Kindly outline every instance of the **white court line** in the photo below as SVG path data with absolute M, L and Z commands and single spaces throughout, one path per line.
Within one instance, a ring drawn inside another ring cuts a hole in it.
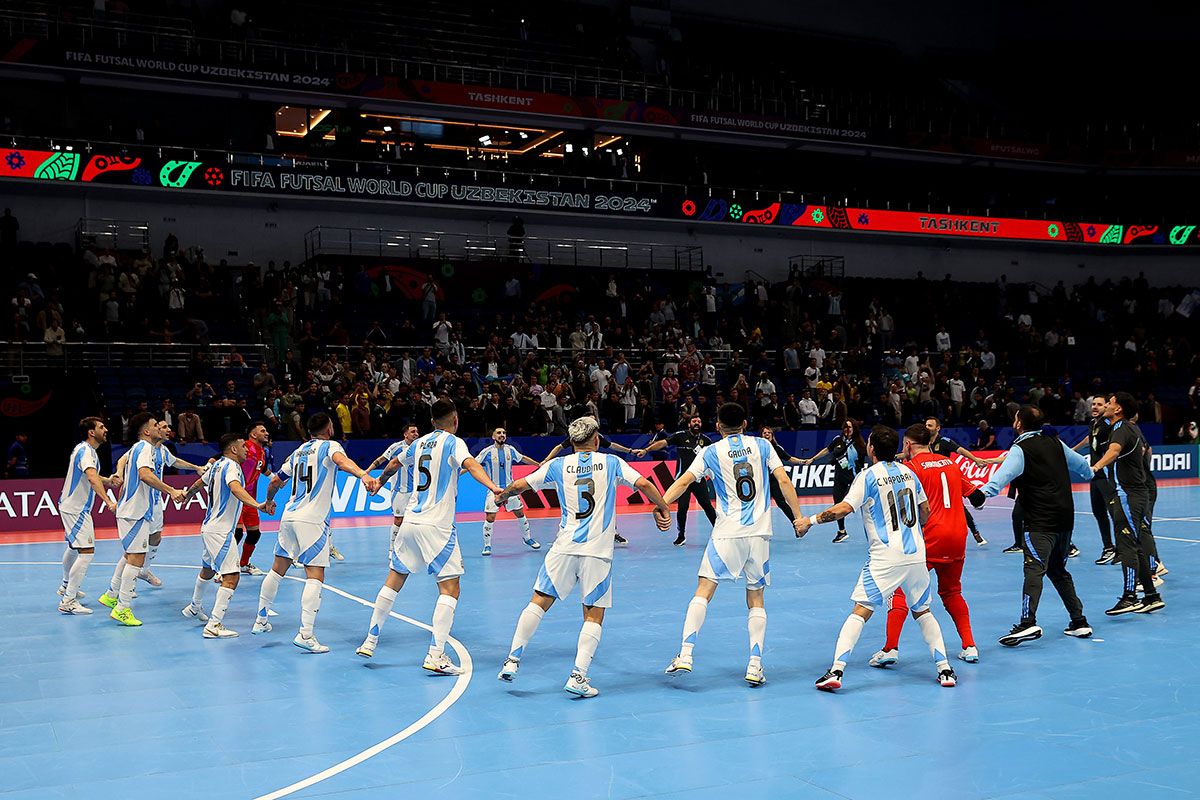
M 456 678 L 454 685 L 446 697 L 409 726 L 361 752 L 308 777 L 272 792 L 259 796 L 254 800 L 277 800 L 312 786 L 357 766 L 417 733 L 445 713 L 465 693 L 473 674 L 473 660 L 467 648 L 457 639 L 448 636 L 447 641 L 459 655 L 464 672 Z M 61 561 L 0 561 L 0 566 L 61 566 Z M 367 607 L 373 607 L 373 603 L 325 583 L 324 588 L 338 595 Z M 390 616 L 432 633 L 432 626 L 392 611 Z M 197 565 L 185 565 L 156 563 L 154 567 L 198 570 Z M 305 579 L 287 574 L 286 579 L 303 583 Z M 114 566 L 116 562 L 92 562 L 99 566 Z

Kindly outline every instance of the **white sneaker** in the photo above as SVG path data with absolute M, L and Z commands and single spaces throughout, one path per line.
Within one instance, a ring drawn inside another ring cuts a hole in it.
M 274 610 L 269 608 L 267 611 L 267 616 L 270 617 L 275 617 L 279 616 L 278 612 L 274 611 Z
M 520 660 L 511 656 L 506 659 L 498 675 L 498 679 L 510 683 L 514 681 L 520 666 Z
M 225 628 L 222 623 L 213 621 L 206 625 L 203 631 L 203 638 L 209 639 L 226 638 L 235 638 L 239 636 L 238 632 Z
M 294 639 L 293 644 L 301 649 L 311 653 L 320 654 L 330 652 L 330 647 L 320 644 L 314 636 L 310 636 L 306 637 L 298 633 Z
M 61 597 L 65 597 L 66 585 L 62 583 L 57 590 L 56 594 Z M 77 592 L 75 599 L 79 600 L 85 597 L 87 595 L 81 590 Z M 1164 571 L 1160 574 L 1165 574 L 1165 569 Z
M 272 628 L 271 623 L 266 621 L 260 616 L 252 626 L 251 633 L 255 635 L 271 632 Z
M 589 678 L 578 671 L 573 671 L 568 680 L 564 686 L 564 690 L 583 698 L 590 698 L 598 695 L 599 691 L 590 685 Z
M 752 662 L 748 664 L 744 678 L 746 682 L 752 686 L 761 686 L 765 681 L 765 674 L 761 662 Z
M 963 661 L 969 663 L 979 663 L 979 656 L 977 647 L 971 646 L 962 649 L 958 655 L 958 658 Z
M 898 663 L 898 650 L 894 649 L 892 650 L 881 650 L 875 653 L 869 660 L 869 665 L 873 667 L 882 668 Z
M 376 636 L 367 636 L 362 645 L 356 650 L 356 654 L 365 658 L 372 658 L 376 648 L 378 640 Z
M 185 618 L 196 619 L 201 622 L 208 622 L 209 618 L 200 605 L 190 604 L 185 606 L 181 613 Z
M 70 615 L 89 615 L 93 613 L 93 610 L 79 603 L 78 599 L 74 599 L 59 604 L 58 609 L 60 613 Z
M 541 546 L 540 542 L 537 541 L 531 537 L 527 538 L 523 538 L 524 544 L 534 550 L 539 550 Z
M 144 568 L 138 573 L 137 579 L 145 581 L 153 587 L 162 587 L 162 581 L 148 569 Z
M 666 675 L 677 674 L 681 672 L 691 672 L 693 667 L 693 656 L 680 654 L 673 658 L 665 671 Z
M 492 548 L 490 540 L 485 540 L 482 550 L 481 555 L 484 556 L 492 556 Z
M 262 576 L 267 573 L 251 563 L 244 566 L 240 567 L 241 574 L 252 576 Z
M 339 561 L 343 561 L 345 560 L 344 556 L 336 547 L 331 545 L 330 550 L 330 557 L 335 560 Z
M 437 674 L 454 676 L 463 674 L 465 670 L 453 664 L 447 655 L 444 652 L 438 655 L 426 654 L 423 664 L 423 669 Z
M 1168 575 L 1169 571 L 1164 563 L 1160 561 L 1157 566 L 1155 573 L 1158 576 L 1163 576 Z

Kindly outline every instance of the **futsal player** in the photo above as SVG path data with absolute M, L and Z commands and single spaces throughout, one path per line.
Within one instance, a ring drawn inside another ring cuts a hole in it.
M 243 508 L 264 509 L 271 513 L 271 504 L 258 502 L 242 484 L 245 465 L 248 461 L 247 440 L 238 434 L 229 433 L 222 436 L 219 444 L 222 455 L 188 491 L 186 497 L 191 497 L 204 487 L 208 490 L 209 505 L 200 529 L 203 550 L 199 575 L 196 579 L 191 603 L 182 610 L 183 616 L 206 622 L 202 635 L 208 639 L 237 638 L 238 633 L 223 626 L 223 619 L 239 581 L 241 568 L 235 533 L 239 521 L 244 521 Z M 205 614 L 202 607 L 204 590 L 216 575 L 221 582 L 210 616 Z
M 397 475 L 392 491 L 393 524 L 390 533 L 389 553 L 393 546 L 411 497 L 413 482 L 413 473 L 412 464 L 406 457 L 409 446 L 421 436 L 416 425 L 410 423 L 404 427 L 401 440 L 392 444 L 367 467 L 368 472 L 382 465 L 383 469 L 379 478 L 381 485 L 386 484 L 393 475 Z
M 514 447 L 506 443 L 507 437 L 505 428 L 498 427 L 492 431 L 493 443 L 485 448 L 477 455 L 476 459 L 494 483 L 503 490 L 512 482 L 512 466 L 518 462 L 540 467 L 539 462 L 521 453 Z M 521 524 L 523 543 L 534 550 L 539 550 L 542 545 L 533 538 L 520 496 L 512 496 L 506 502 L 504 508 L 514 514 Z M 485 521 L 483 527 L 483 557 L 492 555 L 491 539 L 494 523 L 499 509 L 494 494 L 488 493 L 485 499 Z
M 574 666 L 563 689 L 582 698 L 594 697 L 600 692 L 590 684 L 589 669 L 600 640 L 605 612 L 612 605 L 612 567 L 616 514 L 616 493 L 618 485 L 633 486 L 653 502 L 656 526 L 664 532 L 670 528 L 670 510 L 654 484 L 616 456 L 597 452 L 600 446 L 599 425 L 595 418 L 586 415 L 571 422 L 567 434 L 575 452 L 543 463 L 534 473 L 509 485 L 498 496 L 498 503 L 529 489 L 555 488 L 561 501 L 560 528 L 535 582 L 530 602 L 520 614 L 508 655 L 497 678 L 510 683 L 516 678 L 525 648 L 554 601 L 567 598 L 578 583 L 583 606 L 584 621 L 579 634 Z
M 1145 439 L 1131 418 L 1137 414 L 1136 400 L 1127 392 L 1117 392 L 1106 397 L 1105 416 L 1112 424 L 1108 445 L 1101 459 L 1090 468 L 1096 474 L 1110 467 L 1113 492 L 1106 503 L 1113 520 L 1116 543 L 1124 578 L 1123 592 L 1118 602 L 1105 613 L 1114 616 L 1132 612 L 1150 613 L 1166 606 L 1154 583 L 1157 564 L 1152 562 L 1155 549 L 1149 512 L 1150 502 L 1150 485 L 1146 474 Z M 1137 593 L 1139 583 L 1144 589 L 1144 597 L 1139 599 Z
M 121 574 L 117 585 L 101 596 L 98 601 L 112 609 L 109 617 L 126 626 L 139 626 L 143 624 L 136 617 L 131 607 L 135 583 L 146 561 L 150 534 L 155 516 L 155 507 L 162 502 L 158 493 L 164 493 L 177 503 L 184 498 L 184 490 L 171 487 L 164 482 L 158 472 L 160 446 L 164 433 L 151 414 L 143 412 L 134 416 L 130 422 L 130 431 L 139 437 L 127 455 L 127 474 L 116 510 L 117 528 L 124 552 L 120 568 Z
M 382 627 L 391 611 L 399 591 L 413 571 L 423 571 L 435 578 L 439 594 L 432 616 L 432 640 L 423 663 L 423 668 L 436 674 L 457 675 L 464 671 L 445 654 L 444 648 L 451 628 L 460 591 L 460 577 L 464 572 L 462 555 L 454 523 L 459 473 L 465 470 L 492 493 L 501 491 L 469 451 L 464 441 L 455 435 L 460 421 L 455 406 L 450 400 L 437 400 L 431 410 L 434 430 L 414 441 L 407 450 L 407 459 L 413 463 L 415 483 L 406 513 L 389 556 L 389 573 L 376 598 L 367 635 L 356 654 L 368 658 L 373 656 Z
M 244 443 L 246 457 L 241 465 L 244 477 L 244 490 L 252 497 L 257 498 L 257 482 L 260 475 L 270 478 L 273 473 L 269 455 L 269 450 L 271 443 L 270 435 L 263 423 L 259 422 L 251 426 Z M 241 544 L 239 567 L 241 573 L 252 576 L 261 576 L 266 574 L 250 561 L 261 535 L 260 526 L 259 505 L 245 504 L 237 521 L 235 542 Z M 246 532 L 243 539 L 243 528 Z
M 936 454 L 931 451 L 931 433 L 927 424 L 909 426 L 904 435 L 904 462 L 916 475 L 929 502 L 929 517 L 921 527 L 926 549 L 926 568 L 937 575 L 938 593 L 960 636 L 962 648 L 958 658 L 969 663 L 978 663 L 979 657 L 970 624 L 969 609 L 962 594 L 961 581 L 965 558 L 967 528 L 963 498 L 969 496 L 974 504 L 982 506 L 984 498 L 974 484 L 966 480 L 955 462 L 945 454 Z M 908 613 L 906 598 L 903 589 L 896 589 L 887 618 L 887 637 L 883 648 L 868 661 L 871 666 L 882 667 L 897 663 L 899 639 Z
M 379 481 L 366 473 L 346 454 L 340 443 L 332 441 L 333 423 L 328 414 L 321 412 L 309 417 L 306 427 L 311 438 L 295 450 L 269 483 L 266 500 L 269 506 L 281 488 L 290 481 L 292 486 L 281 517 L 273 565 L 261 584 L 257 615 L 251 633 L 260 634 L 273 630 L 268 615 L 283 577 L 294 562 L 304 566 L 306 579 L 302 595 L 300 629 L 292 644 L 310 653 L 325 653 L 330 649 L 318 641 L 314 631 L 315 620 L 320 607 L 325 569 L 329 566 L 329 522 L 337 470 L 342 470 L 361 480 L 367 491 L 373 493 L 379 489 Z
M 922 527 L 930 514 L 929 504 L 923 488 L 913 471 L 895 461 L 899 441 L 895 431 L 885 426 L 874 426 L 867 444 L 867 454 L 873 464 L 857 475 L 844 500 L 817 514 L 798 521 L 797 532 L 802 535 L 813 525 L 833 521 L 861 509 L 869 547 L 868 562 L 863 568 L 851 597 L 855 604 L 839 633 L 832 665 L 816 682 L 816 689 L 831 691 L 841 688 L 846 665 L 868 619 L 899 589 L 915 600 L 909 608 L 918 623 L 935 663 L 936 677 L 942 687 L 955 687 L 957 679 L 946 657 L 942 632 L 930 609 L 931 590 Z
M 685 472 L 712 442 L 708 437 L 701 432 L 703 421 L 698 414 L 688 419 L 688 427 L 665 438 L 653 442 L 645 448 L 633 451 L 639 458 L 670 446 L 676 448 L 676 480 Z M 690 483 L 685 492 L 679 496 L 676 515 L 678 535 L 674 542 L 675 546 L 683 546 L 686 541 L 686 522 L 693 496 L 711 524 L 715 525 L 717 518 L 709 493 L 709 482 L 702 478 Z
M 769 442 L 762 438 L 744 435 L 747 421 L 745 408 L 738 403 L 725 403 L 718 411 L 718 431 L 723 439 L 704 450 L 675 481 L 665 494 L 664 500 L 669 503 L 686 492 L 693 483 L 707 477 L 714 482 L 719 510 L 717 520 L 700 564 L 697 587 L 685 613 L 681 649 L 664 671 L 669 675 L 692 671 L 694 647 L 719 581 L 745 579 L 748 614 L 749 659 L 744 678 L 753 687 L 766 682 L 762 661 L 767 619 L 764 596 L 770 582 L 769 547 L 772 534 L 769 479 L 775 475 L 786 503 L 797 520 L 801 514 L 795 490 L 781 461 Z
M 599 438 L 599 450 L 610 449 L 616 452 L 628 455 L 636 453 L 635 451 L 611 440 L 601 432 Z M 569 435 L 568 435 L 550 451 L 548 455 L 542 460 L 541 464 L 545 464 L 557 457 L 563 450 L 573 447 Z M 617 532 L 613 540 L 618 544 L 627 544 L 627 540 Z
M 866 457 L 866 447 L 861 435 L 860 424 L 854 420 L 847 419 L 843 425 L 841 433 L 832 440 L 829 445 L 810 458 L 803 460 L 804 465 L 809 465 L 821 459 L 827 454 L 832 455 L 835 470 L 834 474 L 833 497 L 835 504 L 841 502 L 845 497 L 855 477 L 863 468 Z M 834 544 L 846 541 L 848 534 L 845 528 L 844 518 L 837 518 L 838 531 L 832 540 Z
M 102 419 L 93 416 L 82 419 L 78 425 L 82 440 L 72 451 L 64 484 L 58 503 L 59 516 L 64 527 L 66 546 L 63 558 L 63 581 L 57 592 L 62 599 L 59 605 L 60 613 L 71 615 L 87 615 L 94 612 L 79 601 L 84 596 L 81 587 L 95 552 L 94 528 L 91 513 L 92 503 L 98 493 L 110 512 L 116 512 L 117 503 L 107 496 L 106 487 L 120 484 L 111 477 L 100 477 L 96 450 L 107 441 L 107 428 Z
M 1027 404 L 1014 415 L 1013 428 L 1016 438 L 1001 465 L 981 491 L 987 497 L 995 497 L 1007 484 L 1017 488 L 1021 510 L 1024 575 L 1021 618 L 998 642 L 1010 648 L 1040 638 L 1043 632 L 1036 619 L 1045 577 L 1049 577 L 1070 616 L 1070 622 L 1064 632 L 1068 636 L 1086 638 L 1092 635 L 1072 578 L 1066 567 L 1074 521 L 1072 479 L 1089 480 L 1092 473 L 1087 461 L 1055 437 L 1043 434 L 1043 411 Z

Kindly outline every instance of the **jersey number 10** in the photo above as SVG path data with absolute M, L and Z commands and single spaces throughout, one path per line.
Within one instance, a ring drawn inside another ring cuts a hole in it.
M 889 490 L 886 494 L 891 529 L 899 532 L 902 522 L 904 527 L 913 528 L 917 523 L 917 513 L 914 493 L 910 488 L 905 487 L 896 492 Z

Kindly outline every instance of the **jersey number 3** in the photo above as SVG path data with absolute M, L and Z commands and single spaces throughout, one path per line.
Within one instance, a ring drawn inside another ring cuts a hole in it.
M 575 519 L 580 520 L 585 519 L 591 516 L 595 508 L 594 494 L 595 490 L 595 481 L 591 478 L 580 478 L 575 480 L 575 486 L 580 489 L 579 494 L 579 498 L 581 505 L 586 502 L 586 507 L 582 507 L 575 514 Z

